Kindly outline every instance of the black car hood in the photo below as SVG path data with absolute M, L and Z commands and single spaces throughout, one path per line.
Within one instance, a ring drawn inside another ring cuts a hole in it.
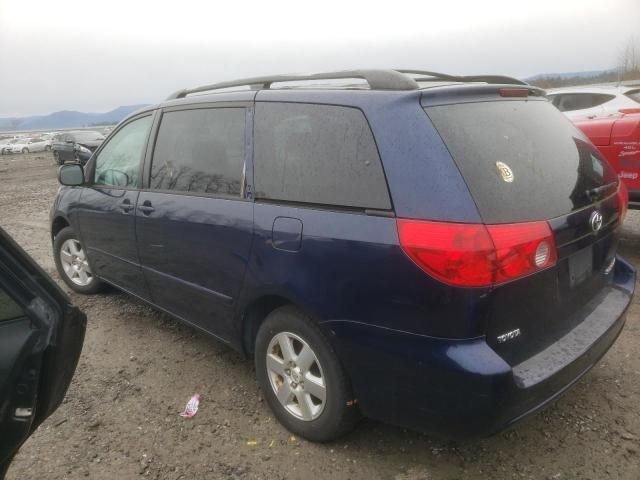
M 81 145 L 91 149 L 94 149 L 99 146 L 103 143 L 103 140 L 92 140 L 94 141 L 90 141 L 76 142 L 77 145 Z

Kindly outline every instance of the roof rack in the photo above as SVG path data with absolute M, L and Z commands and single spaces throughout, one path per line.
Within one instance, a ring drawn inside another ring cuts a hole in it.
M 379 90 L 415 90 L 420 88 L 418 81 L 430 81 L 479 82 L 511 84 L 528 85 L 526 82 L 507 76 L 487 75 L 457 76 L 422 70 L 396 70 L 369 69 L 365 70 L 342 71 L 304 75 L 284 75 L 257 77 L 217 83 L 178 91 L 169 96 L 167 100 L 184 98 L 190 94 L 235 87 L 246 86 L 256 90 L 261 89 L 269 89 L 273 83 L 319 80 L 350 79 L 364 79 L 368 84 L 370 89 Z M 430 78 L 413 78 L 409 75 L 422 75 Z
M 352 71 L 342 71 L 305 75 L 281 75 L 250 78 L 219 83 L 181 90 L 169 96 L 167 100 L 183 98 L 190 94 L 213 90 L 242 86 L 248 86 L 254 89 L 269 89 L 273 83 L 318 80 L 349 79 L 364 79 L 371 89 L 382 90 L 414 90 L 419 88 L 417 82 L 408 76 L 393 70 L 354 70 Z

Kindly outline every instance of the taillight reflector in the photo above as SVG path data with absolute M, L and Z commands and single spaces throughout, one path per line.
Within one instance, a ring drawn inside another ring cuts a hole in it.
M 513 280 L 553 266 L 557 259 L 555 243 L 550 227 L 546 222 L 535 222 L 494 225 L 452 223 L 397 219 L 400 244 L 407 255 L 422 269 L 434 277 L 450 285 L 473 287 L 488 286 Z

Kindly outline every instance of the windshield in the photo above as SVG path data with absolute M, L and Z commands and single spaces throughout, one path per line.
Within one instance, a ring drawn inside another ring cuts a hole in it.
M 93 131 L 87 131 L 85 132 L 76 132 L 72 134 L 75 141 L 79 143 L 86 142 L 99 141 L 104 140 L 104 136 L 97 132 Z
M 471 191 L 483 220 L 487 223 L 521 222 L 554 218 L 581 208 L 613 193 L 617 186 L 616 174 L 583 134 L 578 130 L 547 101 L 494 101 L 429 107 L 425 109 L 444 141 Z

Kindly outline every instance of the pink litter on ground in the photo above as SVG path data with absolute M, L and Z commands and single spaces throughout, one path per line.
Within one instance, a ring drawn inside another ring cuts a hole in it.
M 180 415 L 181 417 L 190 418 L 196 415 L 201 397 L 200 394 L 194 394 L 190 399 L 186 405 L 185 409 Z

